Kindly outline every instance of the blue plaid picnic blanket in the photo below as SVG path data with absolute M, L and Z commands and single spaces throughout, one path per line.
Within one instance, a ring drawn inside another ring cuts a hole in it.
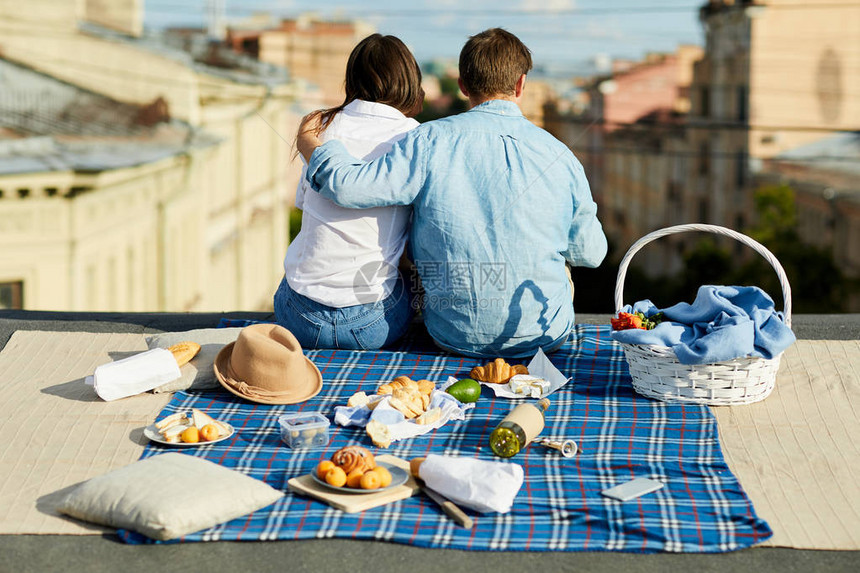
M 176 393 L 162 415 L 196 406 L 237 429 L 230 439 L 210 446 L 182 450 L 262 480 L 288 493 L 280 501 L 249 515 L 185 537 L 178 541 L 315 539 L 332 537 L 389 541 L 426 547 L 474 550 L 682 552 L 723 552 L 749 547 L 773 535 L 722 458 L 715 419 L 706 406 L 655 401 L 634 393 L 622 349 L 610 339 L 608 326 L 579 325 L 562 348 L 549 355 L 552 362 L 573 380 L 552 395 L 543 435 L 576 440 L 583 451 L 571 460 L 541 446 L 530 446 L 511 459 L 525 468 L 525 481 L 509 514 L 474 514 L 475 525 L 470 531 L 457 526 L 427 497 L 420 495 L 356 514 L 348 514 L 288 491 L 287 479 L 309 473 L 336 450 L 349 444 L 371 445 L 362 428 L 331 426 L 332 439 L 327 448 L 293 451 L 280 441 L 277 417 L 284 412 L 320 412 L 332 418 L 335 405 L 343 405 L 355 391 L 375 392 L 377 385 L 401 375 L 438 381 L 465 376 L 480 360 L 451 355 L 436 349 L 425 335 L 414 335 L 396 349 L 377 351 L 318 350 L 306 352 L 321 370 L 325 384 L 322 393 L 305 403 L 287 406 L 267 406 L 241 401 L 225 391 Z M 449 423 L 432 433 L 392 444 L 386 452 L 407 459 L 432 453 L 495 460 L 487 443 L 490 432 L 518 402 L 496 398 L 488 389 L 463 421 Z M 664 481 L 664 488 L 626 503 L 601 496 L 600 491 L 638 476 Z M 126 543 L 153 543 L 138 533 L 120 529 L 119 535 Z M 165 452 L 168 448 L 152 443 L 144 450 L 143 458 Z

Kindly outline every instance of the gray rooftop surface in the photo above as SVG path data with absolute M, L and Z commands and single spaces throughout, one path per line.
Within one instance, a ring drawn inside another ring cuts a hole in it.
M 141 123 L 142 106 L 117 101 L 70 84 L 0 57 L 0 128 L 7 136 L 0 136 L 0 175 L 60 171 L 96 172 L 142 165 L 216 143 L 219 139 L 182 121 L 172 119 L 149 126 Z
M 857 572 L 860 568 L 860 551 L 820 551 L 777 548 L 754 548 L 726 554 L 646 554 L 598 552 L 473 552 L 456 550 L 426 549 L 391 543 L 329 539 L 309 541 L 238 542 L 193 543 L 161 546 L 131 546 L 123 544 L 114 536 L 0 535 L 0 572 L 32 573 L 81 571 L 100 573 L 121 570 L 125 573 L 181 571 L 213 573 L 223 571 L 260 571 L 332 573 L 396 572 L 417 573 L 442 571 L 480 573 L 507 571 L 523 572 L 536 569 L 546 572 L 591 571 L 602 573 L 652 573 L 670 571 L 709 573 L 778 571 L 782 573 Z M 31 330 L 106 332 L 142 332 L 178 331 L 216 326 L 220 318 L 272 319 L 267 313 L 161 314 L 87 313 L 0 310 L 0 349 L 15 330 Z M 800 339 L 860 339 L 860 314 L 844 315 L 793 315 L 793 328 Z M 578 315 L 578 322 L 606 324 L 610 315 Z
M 860 132 L 847 132 L 837 134 L 784 152 L 778 155 L 776 159 L 783 162 L 805 165 L 821 170 L 826 170 L 851 175 L 860 175 Z

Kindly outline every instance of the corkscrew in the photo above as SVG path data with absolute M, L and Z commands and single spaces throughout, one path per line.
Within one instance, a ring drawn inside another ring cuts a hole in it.
M 534 443 L 560 452 L 562 456 L 569 458 L 573 457 L 580 451 L 577 444 L 574 440 L 555 440 L 545 437 L 535 439 Z

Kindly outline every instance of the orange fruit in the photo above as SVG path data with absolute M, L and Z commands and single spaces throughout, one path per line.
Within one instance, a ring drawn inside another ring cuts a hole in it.
M 380 483 L 379 487 L 382 488 L 388 487 L 391 483 L 392 479 L 392 476 L 388 469 L 382 466 L 377 466 L 373 471 L 377 472 L 380 477 Z
M 361 488 L 364 489 L 370 490 L 379 488 L 381 482 L 380 478 L 380 474 L 374 469 L 367 472 L 361 477 L 360 484 Z
M 180 435 L 181 442 L 190 443 L 196 443 L 200 441 L 200 434 L 197 428 L 192 426 L 183 431 Z
M 328 470 L 325 476 L 325 481 L 330 485 L 337 487 L 342 487 L 346 484 L 347 476 L 344 470 L 337 466 L 335 466 Z
M 336 466 L 332 461 L 328 460 L 323 460 L 318 464 L 317 469 L 317 475 L 320 479 L 325 480 L 326 475 L 329 470 Z
M 347 475 L 347 479 L 346 483 L 347 487 L 354 488 L 359 488 L 360 486 L 361 479 L 365 472 L 359 468 L 353 470 Z
M 211 441 L 219 439 L 220 433 L 219 428 L 213 424 L 206 424 L 200 431 L 200 436 L 203 441 Z

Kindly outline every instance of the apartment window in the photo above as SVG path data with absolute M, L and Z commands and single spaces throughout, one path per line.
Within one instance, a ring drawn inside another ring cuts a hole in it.
M 112 311 L 118 310 L 117 299 L 118 282 L 117 271 L 117 265 L 115 257 L 111 257 L 108 261 L 107 268 L 107 296 L 108 306 L 107 310 Z
M 127 278 L 127 300 L 126 309 L 130 311 L 136 310 L 135 297 L 135 279 L 136 281 L 135 273 L 136 269 L 135 252 L 133 247 L 128 247 L 126 252 Z
M 736 152 L 735 171 L 736 189 L 740 191 L 745 187 L 747 178 L 747 154 L 743 149 Z
M 706 223 L 708 222 L 709 208 L 708 201 L 704 199 L 699 201 L 698 210 L 698 216 L 699 222 Z
M 669 181 L 667 185 L 667 198 L 669 202 L 674 203 L 680 203 L 681 199 L 681 187 L 679 182 L 675 181 Z
M 96 276 L 97 269 L 96 269 L 95 265 L 87 265 L 85 273 L 85 286 L 87 310 L 92 311 L 96 309 L 98 298 Z
M 0 309 L 23 309 L 23 281 L 13 281 L 0 283 Z
M 700 143 L 699 152 L 699 168 L 698 170 L 700 175 L 707 175 L 710 170 L 710 145 L 707 141 Z
M 702 117 L 708 117 L 710 114 L 710 90 L 708 86 L 701 86 L 700 89 L 700 109 Z
M 736 89 L 736 98 L 737 120 L 740 122 L 747 122 L 749 118 L 749 113 L 748 90 L 745 86 L 738 86 Z

